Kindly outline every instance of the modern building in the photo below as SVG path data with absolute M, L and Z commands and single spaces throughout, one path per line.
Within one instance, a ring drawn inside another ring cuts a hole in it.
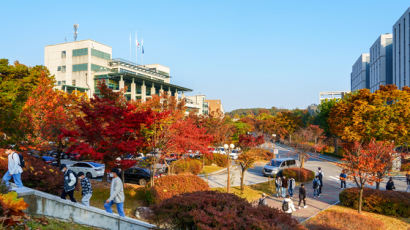
M 208 107 L 209 115 L 210 115 L 218 117 L 223 117 L 224 115 L 224 110 L 222 105 L 221 100 L 206 100 L 204 101 L 208 103 Z
M 393 82 L 400 90 L 405 86 L 410 86 L 410 6 L 406 11 L 398 20 L 393 27 Z
M 362 53 L 352 67 L 351 78 L 351 91 L 354 91 L 365 88 L 370 88 L 369 85 L 370 85 L 369 78 L 369 70 L 370 54 L 368 53 Z
M 320 92 L 319 95 L 319 105 L 322 101 L 326 100 L 337 99 L 343 99 L 346 94 L 351 92 L 345 91 L 330 91 L 328 92 Z
M 370 91 L 374 92 L 379 89 L 380 85 L 393 84 L 392 73 L 392 64 L 393 60 L 392 55 L 392 50 L 393 46 L 392 41 L 392 34 L 389 33 L 380 35 L 370 48 L 370 67 L 369 65 L 370 73 Z
M 112 59 L 112 47 L 92 40 L 84 40 L 46 46 L 45 51 L 44 63 L 52 75 L 55 75 L 56 81 L 56 87 L 69 92 L 75 90 L 79 90 L 87 93 L 90 97 L 99 93 L 98 86 L 99 82 L 104 82 L 110 88 L 116 91 L 126 88 L 125 96 L 129 99 L 140 99 L 144 101 L 148 99 L 154 94 L 158 95 L 162 92 L 178 97 L 181 92 L 182 99 L 185 92 L 193 90 L 170 83 L 170 68 L 159 64 L 143 65 L 139 65 L 123 59 Z
M 209 106 L 205 99 L 207 97 L 204 95 L 195 95 L 193 96 L 187 96 L 185 97 L 185 101 L 187 109 L 187 112 L 194 111 L 199 115 L 209 115 Z

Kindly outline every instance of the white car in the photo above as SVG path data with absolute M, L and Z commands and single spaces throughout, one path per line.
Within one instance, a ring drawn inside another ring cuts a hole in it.
M 66 167 L 74 172 L 74 173 L 78 174 L 79 172 L 83 172 L 85 176 L 86 176 L 89 178 L 94 178 L 103 177 L 104 175 L 105 169 L 105 165 L 103 164 L 98 163 L 94 162 L 78 162 Z
M 212 152 L 214 153 L 221 154 L 226 154 L 225 149 L 222 147 L 217 147 L 219 148 L 214 148 L 216 149 Z
M 238 159 L 239 153 L 239 151 L 237 150 L 231 150 L 233 151 L 229 154 L 231 158 L 231 159 L 235 160 Z

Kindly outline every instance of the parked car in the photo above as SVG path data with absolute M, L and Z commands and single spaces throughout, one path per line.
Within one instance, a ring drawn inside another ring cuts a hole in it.
M 132 167 L 124 171 L 124 176 L 125 182 L 136 183 L 140 185 L 144 186 L 150 181 L 150 177 L 151 173 L 149 169 L 145 168 L 136 167 Z M 157 178 L 161 176 L 160 172 L 155 174 L 154 178 Z
M 50 156 L 42 156 L 41 158 L 46 164 L 50 164 L 56 161 L 56 159 L 54 157 Z
M 98 163 L 94 162 L 78 162 L 66 167 L 69 169 L 70 169 L 77 174 L 80 172 L 82 172 L 89 178 L 94 178 L 103 177 L 104 175 L 105 169 L 105 165 L 103 164 Z
M 68 155 L 71 160 L 76 160 L 76 161 L 80 160 L 81 156 L 79 153 L 72 153 L 68 154 Z
M 273 159 L 268 163 L 265 165 L 262 171 L 264 176 L 273 176 L 279 173 L 280 174 L 283 169 L 291 167 L 297 167 L 297 163 L 295 159 L 289 158 L 280 158 L 278 159 Z
M 216 147 L 212 153 L 225 154 L 226 154 L 226 152 L 224 148 L 225 147 L 218 147 L 217 149 Z
M 235 149 L 230 152 L 232 153 L 229 153 L 229 154 L 231 158 L 231 159 L 235 160 L 238 159 L 239 153 L 239 151 Z

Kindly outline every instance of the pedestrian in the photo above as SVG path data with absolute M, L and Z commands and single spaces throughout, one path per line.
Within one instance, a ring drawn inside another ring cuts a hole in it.
M 390 177 L 386 185 L 386 190 L 395 190 L 396 189 L 394 185 L 393 179 L 394 178 Z
M 276 193 L 276 197 L 279 197 L 281 193 L 282 182 L 281 177 L 277 176 L 276 175 L 275 183 Z
M 78 177 L 80 180 L 82 191 L 82 203 L 86 206 L 90 206 L 90 200 L 92 196 L 92 186 L 89 180 L 84 174 L 83 172 L 79 172 L 78 175 Z
M 346 175 L 344 170 L 343 169 L 340 175 L 341 187 L 341 189 L 346 188 L 346 181 L 347 175 Z
M 406 178 L 407 185 L 406 192 L 409 192 L 410 190 L 410 171 L 407 171 Z
M 295 179 L 292 177 L 291 177 L 288 182 L 288 192 L 291 198 L 292 197 L 293 197 L 295 185 Z
M 77 179 L 76 176 L 72 170 L 66 168 L 68 167 L 64 164 L 61 164 L 60 169 L 64 174 L 63 189 L 61 196 L 62 199 L 66 199 L 67 194 L 69 196 L 71 201 L 73 202 L 77 202 L 76 201 L 74 197 L 74 191 L 77 183 Z
M 283 176 L 282 179 L 282 197 L 285 198 L 287 193 L 288 182 L 285 176 Z
M 267 203 L 266 198 L 267 198 L 265 193 L 262 193 L 262 197 L 259 199 L 258 204 L 260 206 L 264 205 L 267 206 Z
M 302 185 L 301 183 L 299 190 L 299 198 L 298 209 L 300 209 L 301 205 L 300 207 L 302 200 L 303 202 L 304 208 L 307 208 L 306 201 L 306 190 L 303 183 Z
M 115 168 L 111 170 L 110 176 L 113 178 L 111 182 L 110 196 L 106 201 L 104 205 L 105 210 L 110 213 L 114 213 L 113 212 L 111 208 L 114 203 L 116 204 L 118 214 L 123 217 L 125 216 L 124 211 L 124 202 L 125 198 L 124 193 L 123 183 L 120 178 L 120 171 L 116 168 Z
M 11 149 L 8 149 L 5 151 L 7 155 L 8 153 L 8 170 L 3 177 L 2 180 L 9 189 L 10 185 L 9 181 L 13 178 L 15 185 L 16 183 L 17 188 L 22 188 L 23 184 L 21 180 L 21 174 L 23 171 L 22 166 L 24 166 L 20 161 L 20 155 Z
M 319 178 L 320 183 L 318 193 L 319 191 L 319 197 L 322 192 L 323 180 L 324 175 L 322 169 L 321 171 L 321 167 L 318 167 L 318 170 L 317 175 Z
M 282 209 L 284 212 L 289 214 L 292 215 L 292 212 L 296 210 L 294 206 L 293 201 L 291 200 L 289 195 L 286 195 L 286 196 L 282 204 Z
M 319 197 L 320 197 L 319 189 L 320 185 L 319 175 L 318 177 L 317 175 L 313 181 L 313 182 L 314 198 Z

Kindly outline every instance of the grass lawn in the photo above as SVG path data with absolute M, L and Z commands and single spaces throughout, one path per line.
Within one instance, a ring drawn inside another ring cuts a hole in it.
M 272 195 L 275 191 L 275 186 L 274 181 L 269 181 L 271 182 L 265 182 L 248 186 L 244 186 L 244 191 L 240 191 L 240 186 L 235 186 L 230 188 L 230 192 L 240 197 L 244 198 L 250 202 L 253 202 L 257 200 L 261 197 L 262 193 L 264 193 L 268 195 Z M 226 192 L 226 188 L 213 188 L 213 190 L 222 192 Z
M 405 230 L 410 229 L 410 218 L 405 219 L 382 215 L 363 211 L 360 215 L 357 210 L 341 206 L 333 206 L 328 209 L 318 214 L 318 215 L 304 223 L 307 228 L 311 230 L 328 229 L 338 229 L 342 230 L 357 229 L 370 229 L 374 230 L 378 229 L 383 230 Z
M 141 194 L 142 186 L 130 184 L 126 184 L 124 188 L 125 198 L 124 209 L 126 216 L 130 217 L 134 217 L 135 209 L 140 206 L 144 206 L 144 202 L 142 199 Z M 110 190 L 110 183 L 96 181 L 92 181 L 93 194 L 90 201 L 90 205 L 104 210 L 104 206 L 105 201 L 109 198 Z M 77 202 L 81 202 L 81 191 L 75 191 L 75 197 Z M 112 208 L 114 213 L 117 213 L 116 206 L 114 204 Z
M 201 172 L 199 173 L 202 174 L 206 174 L 204 175 L 208 174 L 224 169 L 223 167 L 220 167 L 216 165 L 212 165 L 208 166 L 204 166 Z

